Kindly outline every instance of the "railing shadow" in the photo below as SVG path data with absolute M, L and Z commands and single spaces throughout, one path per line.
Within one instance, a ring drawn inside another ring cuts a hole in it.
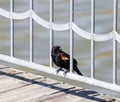
M 71 87 L 74 89 L 72 91 L 71 88 L 67 88 L 67 89 L 56 86 L 55 85 L 60 83 L 52 84 L 48 84 L 44 82 L 40 81 L 41 82 L 35 80 L 39 79 L 40 78 L 31 79 L 20 76 L 18 75 L 24 73 L 22 72 L 18 72 L 13 74 L 4 72 L 2 71 L 0 71 L 0 75 L 3 75 L 14 78 L 16 79 L 25 81 L 31 84 L 35 84 L 50 88 L 56 90 L 57 90 L 59 91 L 55 93 L 62 92 L 64 92 L 65 93 L 74 95 L 88 99 L 95 101 L 102 102 L 108 102 L 106 100 L 94 97 L 94 96 L 91 95 L 95 94 L 99 94 L 99 93 L 94 91 L 82 89 L 78 90 L 79 89 L 75 89 L 75 87 Z M 5 67 L 8 68 L 10 67 Z M 3 67 L 2 69 L 4 69 Z

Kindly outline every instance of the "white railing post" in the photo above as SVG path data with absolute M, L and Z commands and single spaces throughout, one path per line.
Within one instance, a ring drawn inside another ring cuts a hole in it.
M 95 76 L 95 43 L 94 39 L 95 27 L 95 0 L 91 0 L 91 78 L 94 78 Z
M 10 56 L 13 57 L 14 57 L 14 21 L 13 17 L 14 7 L 14 0 L 10 0 Z
M 116 37 L 117 27 L 117 23 L 118 9 L 118 0 L 114 0 L 114 4 L 113 9 L 114 7 L 113 14 L 113 83 L 116 84 L 117 84 L 117 42 Z
M 73 71 L 73 63 L 74 49 L 74 33 L 72 29 L 72 22 L 74 22 L 74 0 L 70 0 L 70 73 L 74 72 Z
M 54 40 L 54 31 L 52 29 L 52 24 L 54 21 L 54 0 L 50 0 L 50 48 L 49 52 L 50 50 L 49 56 L 50 54 L 50 61 L 49 66 L 52 67 L 53 66 L 51 54 L 51 50 L 53 46 Z
M 34 27 L 32 15 L 33 6 L 34 4 L 33 5 L 33 0 L 30 0 L 30 62 L 33 62 L 34 61 L 34 57 L 33 52 L 34 54 L 33 50 L 34 52 L 34 31 L 33 27 Z

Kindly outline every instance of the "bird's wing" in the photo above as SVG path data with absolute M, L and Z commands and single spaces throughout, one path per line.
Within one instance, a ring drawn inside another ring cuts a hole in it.
M 64 55 L 66 54 L 61 53 L 60 56 L 61 59 L 65 61 L 68 61 L 69 60 L 69 56 Z
M 70 60 L 70 56 L 66 53 L 62 51 L 62 53 L 60 55 L 61 59 L 65 61 L 69 61 Z M 73 59 L 74 64 L 78 65 L 76 64 L 78 64 L 76 60 L 77 59 Z

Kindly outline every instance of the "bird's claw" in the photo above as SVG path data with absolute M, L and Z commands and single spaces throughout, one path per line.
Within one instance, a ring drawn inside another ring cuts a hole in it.
M 60 69 L 56 70 L 56 74 L 58 74 L 60 70 L 58 70 Z
M 62 68 L 60 68 L 56 70 L 56 74 L 58 74 L 61 69 L 62 71 Z
M 64 71 L 63 75 L 66 76 L 66 75 L 68 72 L 69 71 Z
M 60 68 L 56 70 L 56 74 L 60 73 L 59 72 L 59 71 L 63 71 L 63 75 L 66 76 L 66 74 L 70 71 L 65 71 L 61 68 Z

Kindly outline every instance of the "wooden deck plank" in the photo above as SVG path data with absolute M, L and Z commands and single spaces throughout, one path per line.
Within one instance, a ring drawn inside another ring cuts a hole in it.
M 115 98 L 102 94 L 89 90 L 72 86 L 73 85 L 66 84 L 47 78 L 22 71 L 12 68 L 0 65 L 0 102 L 120 102 L 120 99 Z
M 35 102 L 77 102 L 83 99 L 84 98 L 79 97 L 75 95 L 67 93 L 71 91 L 72 92 L 74 90 L 76 90 L 76 88 L 70 88 L 70 89 L 62 91 L 59 91 L 59 92 L 48 95 L 41 97 L 40 97 L 36 100 L 39 100 Z M 31 101 L 36 101 L 34 100 L 33 100 Z
M 14 71 L 14 68 L 13 70 L 9 68 L 7 69 L 2 69 L 3 72 L 8 74 L 5 74 L 9 76 L 2 75 L 1 78 L 2 81 L 1 86 L 2 86 L 1 89 L 3 89 L 4 93 L 0 93 L 0 97 L 1 101 L 8 101 L 8 100 L 12 102 L 13 101 L 21 100 L 21 99 L 23 100 L 30 97 L 31 98 L 36 96 L 37 95 L 41 96 L 44 95 L 50 94 L 58 91 L 63 90 L 67 88 L 71 88 L 73 86 L 69 85 L 67 86 L 63 84 L 57 82 L 51 79 L 46 78 L 42 78 L 42 80 L 38 79 L 35 81 L 33 82 L 36 84 L 34 84 L 29 81 L 28 82 L 21 80 L 17 78 L 15 78 L 12 76 L 10 78 L 10 73 L 15 74 L 16 72 L 19 73 L 19 71 Z M 18 76 L 24 76 L 22 77 L 27 78 L 34 79 L 39 76 L 34 77 L 36 76 L 31 74 L 25 73 L 21 73 L 17 75 Z M 15 86 L 18 85 L 22 85 L 20 84 L 21 82 L 24 86 L 25 87 Z M 6 100 L 7 95 L 8 97 Z M 5 84 L 6 86 L 3 85 Z M 15 97 L 18 96 L 20 97 Z M 16 77 L 16 75 L 14 76 Z M 6 90 L 8 91 L 5 91 Z
M 89 97 L 88 98 L 86 94 L 84 94 L 84 92 L 82 91 L 85 91 L 78 88 L 72 88 L 74 89 L 70 89 L 65 91 L 60 91 L 62 92 L 52 94 L 48 96 L 46 96 L 39 98 L 39 101 L 37 102 L 83 102 L 85 99 L 85 102 L 103 102 L 106 100 L 102 100 L 98 98 L 98 99 L 93 98 Z
M 19 80 L 5 76 L 1 76 L 0 79 L 0 93 L 10 90 L 11 90 L 21 87 L 28 85 L 30 84 L 27 82 L 25 82 L 21 80 Z
M 56 92 L 61 89 L 62 91 L 63 89 L 63 88 L 59 88 L 59 87 L 55 85 L 53 87 L 58 87 L 59 89 L 55 88 L 57 89 L 53 88 L 51 87 L 53 86 L 49 87 L 45 86 L 47 85 L 44 86 L 35 84 L 31 84 L 33 85 L 30 85 L 20 88 L 6 92 L 5 92 L 1 94 L 0 93 L 0 97 L 1 101 L 5 101 L 3 100 L 8 96 L 9 96 L 8 100 L 12 102 L 13 101 L 21 100 L 22 99 L 23 100 L 27 98 L 27 99 L 30 98 L 30 99 L 35 96 L 36 98 L 36 95 L 43 96 L 44 95 L 48 95 L 53 93 Z M 20 97 L 15 97 L 18 96 Z M 66 86 L 65 87 L 66 89 Z
M 36 102 L 40 102 L 42 100 L 40 100 L 43 96 L 47 96 L 54 93 L 59 92 L 65 90 L 61 88 L 62 89 L 57 89 L 59 90 L 52 88 L 54 89 L 50 88 L 45 88 L 41 90 L 40 89 L 39 93 L 36 94 L 29 97 L 21 98 L 23 99 L 19 101 L 26 102 L 31 102 L 29 101 Z M 54 85 L 54 87 L 55 87 L 55 86 Z M 69 89 L 69 88 L 68 87 L 68 89 Z M 39 90 L 39 89 L 38 88 L 38 90 Z

